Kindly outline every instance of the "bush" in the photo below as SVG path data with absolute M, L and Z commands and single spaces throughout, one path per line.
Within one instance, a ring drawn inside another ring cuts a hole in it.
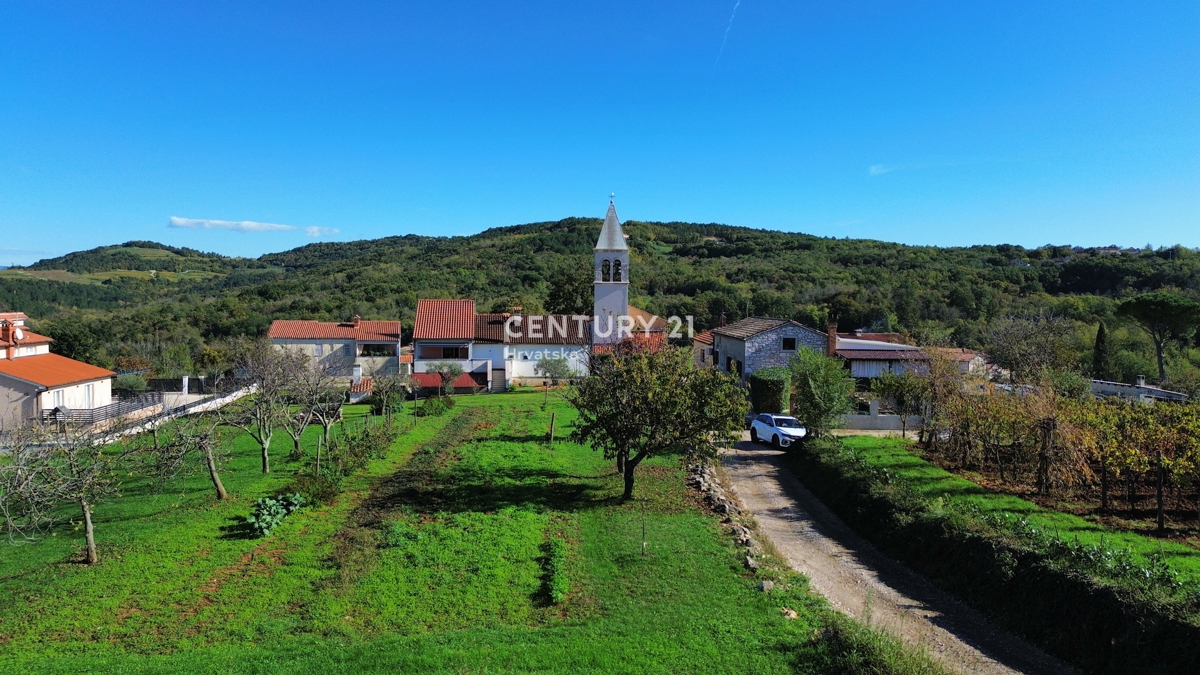
M 136 393 L 145 392 L 148 388 L 148 383 L 141 375 L 133 373 L 130 373 L 117 376 L 113 383 L 113 389 L 119 391 Z
M 416 416 L 421 417 L 431 417 L 440 416 L 444 414 L 454 407 L 455 403 L 452 398 L 444 397 L 432 397 L 427 399 L 418 408 L 416 412 Z
M 331 435 L 327 450 L 321 464 L 321 475 L 337 482 L 366 467 L 369 462 L 385 455 L 392 444 L 399 436 L 399 430 L 390 419 L 374 423 L 369 419 L 365 419 L 360 423 L 343 422 L 340 433 Z
M 552 603 L 558 604 L 564 601 L 570 588 L 569 582 L 566 573 L 567 545 L 564 539 L 558 538 L 552 538 L 547 542 L 546 567 L 545 583 L 548 595 Z
M 268 536 L 286 517 L 306 504 L 306 500 L 302 495 L 294 493 L 270 497 L 262 497 L 256 501 L 254 512 L 247 518 L 247 522 L 251 525 L 256 534 L 261 537 Z
M 752 373 L 750 379 L 750 389 L 752 405 L 755 412 L 760 413 L 775 413 L 790 414 L 791 373 L 787 368 L 779 367 L 761 368 Z
M 286 492 L 300 494 L 308 503 L 313 505 L 325 503 L 342 492 L 342 481 L 326 474 L 316 475 L 309 473 L 301 473 L 296 475 L 287 488 Z

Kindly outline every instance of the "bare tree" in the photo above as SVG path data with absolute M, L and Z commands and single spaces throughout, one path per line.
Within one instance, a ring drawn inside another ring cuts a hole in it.
M 164 481 L 203 465 L 213 485 L 217 500 L 227 499 L 228 494 L 220 478 L 219 469 L 227 454 L 221 439 L 222 420 L 218 415 L 181 417 L 162 428 L 161 433 L 156 426 L 155 452 L 150 454 L 154 475 Z
M 92 564 L 98 561 L 93 515 L 96 506 L 116 495 L 139 447 L 136 443 L 116 442 L 124 427 L 122 419 L 106 424 L 49 426 L 31 423 L 21 430 L 13 430 L 7 435 L 14 440 L 0 465 L 0 491 L 3 495 L 6 528 L 11 536 L 38 537 L 54 523 L 53 514 L 68 505 L 77 506 L 83 521 L 86 547 L 85 562 Z
M 239 345 L 237 357 L 238 368 L 243 370 L 256 390 L 254 394 L 224 409 L 223 416 L 227 424 L 240 428 L 253 438 L 261 447 L 262 473 L 270 473 L 270 444 L 275 430 L 285 423 L 289 414 L 288 395 L 290 385 L 295 382 L 299 373 L 308 368 L 307 359 L 304 355 L 288 350 L 278 350 L 265 339 Z
M 301 369 L 294 373 L 288 388 L 288 401 L 292 407 L 290 413 L 284 420 L 283 427 L 293 441 L 293 452 L 298 456 L 302 455 L 301 439 L 306 428 L 315 421 L 321 424 L 323 431 L 322 439 L 327 445 L 329 428 L 340 416 L 340 407 L 344 397 L 344 390 L 338 386 L 338 380 L 330 373 L 327 367 Z
M 1046 369 L 1062 369 L 1070 367 L 1076 360 L 1070 342 L 1073 327 L 1068 320 L 1050 316 L 1041 315 L 1027 318 L 1009 317 L 995 321 L 989 329 L 987 336 L 987 352 L 992 362 L 1008 370 L 1014 383 L 1030 383 L 1040 378 Z
M 32 425 L 16 425 L 0 430 L 0 514 L 4 531 L 11 543 L 15 543 L 18 539 L 33 540 L 43 535 L 55 522 L 55 509 L 57 503 L 52 492 L 44 488 L 54 481 L 49 473 L 52 465 L 45 458 L 47 450 L 39 443 L 38 429 Z

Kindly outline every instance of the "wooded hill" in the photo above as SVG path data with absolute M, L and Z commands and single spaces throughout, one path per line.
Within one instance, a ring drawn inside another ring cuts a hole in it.
M 636 305 L 661 315 L 694 315 L 697 330 L 750 315 L 789 316 L 822 329 L 833 314 L 841 327 L 906 332 L 918 343 L 985 348 L 991 324 L 1010 316 L 1053 315 L 1072 323 L 1071 345 L 1081 369 L 1088 369 L 1097 323 L 1106 321 L 1113 355 L 1111 377 L 1126 379 L 1155 373 L 1153 345 L 1135 327 L 1115 315 L 1116 303 L 1123 297 L 1164 287 L 1200 299 L 1200 252 L 1182 247 L 1148 249 L 995 246 L 921 247 L 866 240 L 827 238 L 714 224 L 629 222 L 624 225 L 633 251 L 632 294 Z M 592 218 L 570 218 L 558 221 L 494 228 L 466 237 L 401 236 L 351 242 L 316 243 L 251 261 L 142 241 L 84 251 L 0 272 L 0 308 L 25 310 L 65 343 L 95 343 L 79 355 L 104 363 L 145 344 L 185 344 L 194 357 L 204 347 L 238 335 L 260 335 L 275 318 L 346 319 L 356 314 L 368 319 L 401 318 L 410 329 L 418 297 L 472 297 L 484 310 L 502 310 L 518 305 L 529 311 L 591 312 L 591 253 L 602 221 Z M 1170 379 L 1181 382 L 1194 378 L 1200 356 L 1186 340 L 1172 346 Z

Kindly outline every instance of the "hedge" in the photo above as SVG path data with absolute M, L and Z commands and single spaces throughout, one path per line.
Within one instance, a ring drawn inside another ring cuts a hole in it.
M 789 414 L 790 408 L 791 374 L 789 369 L 781 367 L 770 367 L 760 369 L 752 373 L 750 379 L 750 388 L 752 404 L 755 412 L 762 413 L 778 413 Z
M 788 461 L 810 490 L 853 528 L 880 548 L 1051 654 L 1093 673 L 1190 674 L 1200 672 L 1200 626 L 1196 626 L 1199 599 L 1194 588 L 1183 593 L 1152 587 L 1141 588 L 1100 581 L 1083 572 L 1070 555 L 1071 546 L 1060 546 L 1061 551 L 1048 551 L 1025 544 L 1020 532 L 1006 532 L 999 524 L 964 509 L 947 508 L 943 502 L 925 499 L 893 473 L 872 465 L 837 441 L 815 441 L 792 446 Z

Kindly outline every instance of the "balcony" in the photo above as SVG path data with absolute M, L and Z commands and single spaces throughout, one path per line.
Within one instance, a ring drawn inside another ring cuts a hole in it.
M 491 368 L 491 359 L 428 359 L 416 360 L 414 364 L 414 372 L 419 373 L 426 373 L 430 372 L 430 365 L 441 363 L 451 363 L 456 364 L 461 368 L 464 373 L 489 373 Z

